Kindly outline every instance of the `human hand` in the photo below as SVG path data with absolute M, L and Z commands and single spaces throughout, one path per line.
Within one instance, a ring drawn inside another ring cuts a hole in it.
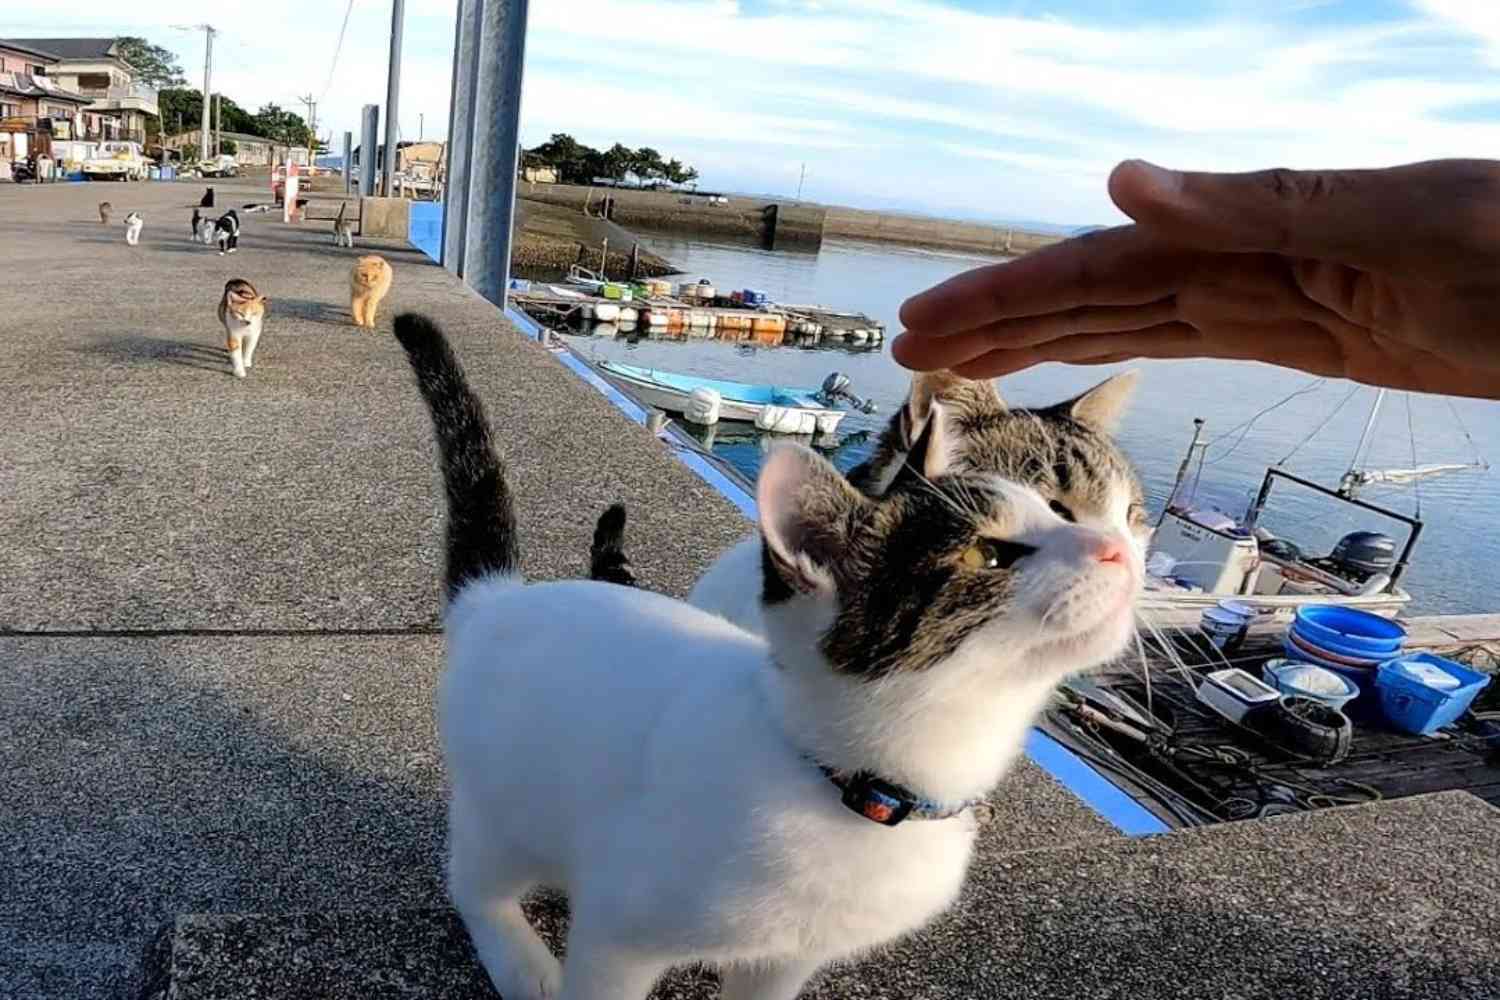
M 1097 364 L 1140 358 L 1210 357 L 1255 360 L 1387 387 L 1500 399 L 1500 161 L 1446 160 L 1376 170 L 1312 171 L 1276 170 L 1242 174 L 1178 173 L 1133 160 L 1118 165 L 1109 178 L 1110 197 L 1136 223 L 1074 238 L 1008 262 L 968 271 L 906 301 L 900 312 L 905 331 L 891 345 L 896 361 L 917 371 L 950 368 L 967 377 L 994 377 L 1049 361 Z

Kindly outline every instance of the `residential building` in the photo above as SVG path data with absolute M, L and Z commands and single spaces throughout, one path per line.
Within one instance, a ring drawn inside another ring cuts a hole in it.
M 29 38 L 0 41 L 0 45 L 45 52 L 54 56 L 55 62 L 46 64 L 46 75 L 64 88 L 90 98 L 91 102 L 83 111 L 96 119 L 97 135 L 90 130 L 88 138 L 133 140 L 145 144 L 147 118 L 159 117 L 158 89 L 137 80 L 135 70 L 120 56 L 116 38 Z
M 0 161 L 10 163 L 44 153 L 61 164 L 80 161 L 92 152 L 87 142 L 92 119 L 98 118 L 83 111 L 92 100 L 60 84 L 49 72 L 59 62 L 55 54 L 33 46 L 0 40 Z M 98 131 L 98 122 L 94 120 L 93 129 Z
M 227 131 L 210 133 L 210 153 L 214 151 L 213 136 L 217 135 L 222 140 L 232 140 L 236 148 L 233 155 L 240 166 L 271 166 L 295 163 L 304 166 L 309 165 L 308 150 L 301 146 L 293 146 L 260 136 Z M 201 130 L 196 129 L 163 138 L 163 147 L 189 159 L 196 159 L 200 149 Z

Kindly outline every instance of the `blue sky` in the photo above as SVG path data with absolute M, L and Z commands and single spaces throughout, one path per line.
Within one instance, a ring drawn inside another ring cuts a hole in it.
M 532 0 L 522 138 L 530 145 L 559 130 L 594 144 L 650 145 L 696 165 L 711 188 L 792 193 L 806 164 L 806 198 L 960 216 L 1092 223 L 1118 219 L 1104 194 L 1104 178 L 1115 161 L 1136 155 L 1184 168 L 1249 169 L 1265 166 L 1380 165 L 1441 156 L 1500 156 L 1500 4 L 1484 0 L 952 0 Z M 296 93 L 324 93 L 344 5 L 338 0 L 264 0 L 214 8 L 224 89 L 246 105 L 271 100 L 296 108 Z M 453 0 L 409 5 L 403 71 L 402 136 L 415 137 L 421 112 L 427 137 L 444 131 L 449 87 Z M 82 0 L 67 14 L 0 14 L 0 34 L 143 33 L 179 51 L 192 74 L 202 65 L 201 38 L 169 28 L 204 18 L 202 3 L 165 0 L 121 21 L 103 0 Z M 322 120 L 335 131 L 353 128 L 360 103 L 382 101 L 389 6 L 354 0 L 347 39 L 323 102 Z

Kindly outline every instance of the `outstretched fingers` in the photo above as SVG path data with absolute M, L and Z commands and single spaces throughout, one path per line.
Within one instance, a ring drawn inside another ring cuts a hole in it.
M 1140 306 L 1168 297 L 1200 254 L 1168 245 L 1132 225 L 1093 233 L 1038 250 L 1014 261 L 983 267 L 960 274 L 906 301 L 899 316 L 908 330 L 921 336 L 944 336 L 970 331 L 1008 319 L 1040 316 L 1089 306 Z

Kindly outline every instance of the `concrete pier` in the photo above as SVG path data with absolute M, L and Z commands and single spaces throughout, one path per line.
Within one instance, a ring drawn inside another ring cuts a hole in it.
M 418 308 L 444 324 L 487 406 L 518 497 L 525 570 L 534 579 L 583 576 L 595 516 L 611 500 L 630 506 L 629 550 L 645 585 L 677 595 L 746 527 L 740 512 L 475 293 L 402 241 L 359 238 L 354 249 L 333 248 L 329 226 L 246 215 L 239 253 L 223 257 L 187 237 L 202 184 L 0 186 L 0 822 L 0 996 L 17 1000 L 434 998 L 491 996 L 442 892 L 443 776 L 432 711 L 442 652 L 439 621 L 442 503 L 427 418 L 389 327 L 396 312 Z M 805 996 L 936 999 L 1168 996 L 1473 998 L 1500 994 L 1495 886 L 1500 812 L 1458 792 L 1133 841 L 1030 763 L 1021 765 L 994 794 L 963 900 L 950 915 L 871 960 L 830 970 Z M 233 379 L 214 312 L 226 279 L 248 278 L 272 303 L 251 376 Z M 396 281 L 373 332 L 350 325 L 347 276 L 356 256 L 374 252 L 392 261 Z M 139 247 L 97 220 L 97 202 L 146 218 Z M 712 977 L 694 970 L 665 980 L 657 997 L 713 997 Z M 219 207 L 270 200 L 266 187 L 215 181 Z M 562 923 L 556 901 L 538 900 L 537 914 L 554 941 Z

